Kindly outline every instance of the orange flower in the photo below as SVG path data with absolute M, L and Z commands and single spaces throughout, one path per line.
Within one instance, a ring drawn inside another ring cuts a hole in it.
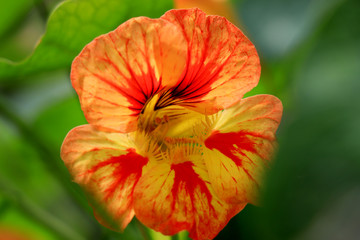
M 114 31 L 99 37 L 86 46 L 73 63 L 71 74 L 72 83 L 79 96 L 82 108 L 88 122 L 99 129 L 107 131 L 130 132 L 137 129 L 137 120 L 145 105 L 157 94 L 160 98 L 155 108 L 161 108 L 174 104 L 187 107 L 202 113 L 211 114 L 230 106 L 241 99 L 242 95 L 257 85 L 260 73 L 260 66 L 259 59 L 254 46 L 244 35 L 241 31 L 222 17 L 214 16 L 207 16 L 198 9 L 190 10 L 174 10 L 167 13 L 159 19 L 151 19 L 143 17 L 134 18 L 121 25 Z
M 99 37 L 88 45 L 73 62 L 71 76 L 73 85 L 79 96 L 81 105 L 89 124 L 73 128 L 65 139 L 61 151 L 62 158 L 73 177 L 106 211 L 122 231 L 134 216 L 147 226 L 168 235 L 187 229 L 193 239 L 213 239 L 233 216 L 243 209 L 248 202 L 255 203 L 262 172 L 270 159 L 275 146 L 275 132 L 280 121 L 282 112 L 281 102 L 275 97 L 268 95 L 259 95 L 241 100 L 243 95 L 257 84 L 260 72 L 259 60 L 255 48 L 242 32 L 222 17 L 207 16 L 198 9 L 171 10 L 159 19 L 141 17 L 132 19 L 121 25 L 114 31 Z M 103 225 L 110 225 L 95 209 L 95 215 Z

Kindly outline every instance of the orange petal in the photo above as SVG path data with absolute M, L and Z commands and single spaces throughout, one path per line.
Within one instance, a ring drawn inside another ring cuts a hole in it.
M 259 95 L 243 99 L 240 103 L 218 114 L 214 127 L 214 130 L 205 141 L 205 145 L 208 149 L 205 150 L 204 156 L 209 174 L 210 181 L 216 193 L 224 200 L 231 203 L 236 203 L 247 202 L 256 203 L 258 188 L 261 183 L 261 178 L 262 172 L 273 154 L 276 143 L 275 133 L 281 119 L 282 111 L 282 105 L 280 100 L 273 96 L 269 95 Z
M 174 23 L 184 34 L 188 44 L 188 54 L 189 58 L 185 76 L 179 80 L 173 92 L 173 96 L 181 99 L 189 106 L 202 113 L 211 114 L 228 107 L 241 99 L 244 94 L 257 85 L 260 74 L 260 62 L 255 47 L 238 28 L 229 22 L 224 17 L 214 16 L 208 16 L 199 9 L 186 9 L 182 10 L 169 10 L 162 18 Z
M 106 133 L 98 131 L 90 125 L 84 125 L 75 128 L 69 132 L 63 143 L 61 151 L 61 156 L 66 166 L 69 170 L 75 182 L 81 185 L 94 200 L 104 208 L 120 230 L 124 229 L 134 216 L 133 203 L 133 190 L 141 175 L 143 167 L 147 164 L 148 159 L 136 153 L 134 146 L 128 135 L 117 133 Z M 110 228 L 114 228 L 113 224 L 109 223 L 106 218 L 102 219 L 96 212 L 98 209 L 94 208 L 95 215 L 102 224 Z
M 143 175 L 135 188 L 134 197 L 135 201 L 134 206 L 137 218 L 147 226 L 166 235 L 172 235 L 183 230 L 188 230 L 191 238 L 195 240 L 202 239 L 212 239 L 221 231 L 232 217 L 242 210 L 245 204 L 228 204 L 219 199 L 215 194 L 209 183 L 208 176 L 203 161 L 172 163 L 165 161 L 160 163 Z
M 168 21 L 161 19 L 151 19 L 143 17 L 138 17 L 130 20 L 121 25 L 114 31 L 99 37 L 86 46 L 72 64 L 71 78 L 73 86 L 78 94 L 83 111 L 89 123 L 95 125 L 101 130 L 127 132 L 135 130 L 137 118 L 145 103 L 151 96 L 164 86 L 169 85 L 173 86 L 182 76 L 185 68 L 187 56 L 187 44 L 181 31 Z

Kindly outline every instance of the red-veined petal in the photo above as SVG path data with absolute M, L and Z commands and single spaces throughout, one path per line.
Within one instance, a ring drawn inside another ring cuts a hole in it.
M 133 190 L 141 175 L 143 167 L 148 163 L 148 159 L 138 154 L 132 141 L 127 134 L 115 133 L 108 133 L 97 131 L 92 125 L 84 125 L 75 128 L 68 133 L 63 143 L 61 151 L 61 157 L 76 183 L 80 184 L 93 199 L 106 211 L 118 228 L 97 213 L 97 209 L 94 205 L 94 212 L 100 223 L 116 230 L 123 230 L 134 216 L 133 203 Z
M 164 86 L 169 85 L 173 86 L 182 76 L 185 68 L 187 56 L 187 44 L 181 31 L 171 23 L 162 19 L 151 19 L 144 17 L 138 17 L 130 20 L 121 25 L 115 30 L 97 38 L 87 45 L 75 59 L 72 65 L 71 78 L 73 86 L 78 93 L 82 109 L 88 122 L 103 130 L 109 131 L 130 132 L 136 129 L 137 118 L 147 100 Z
M 282 105 L 280 100 L 273 96 L 269 95 L 259 95 L 243 99 L 240 103 L 219 113 L 212 132 L 205 141 L 205 145 L 207 148 L 204 153 L 211 183 L 218 196 L 230 203 L 234 203 L 247 202 L 256 203 L 258 189 L 261 179 L 262 172 L 273 154 L 276 143 L 275 133 L 281 119 L 282 111 Z
M 135 188 L 134 197 L 135 201 L 134 206 L 137 218 L 147 226 L 168 235 L 172 235 L 183 230 L 188 230 L 192 239 L 197 240 L 212 239 L 222 230 L 231 218 L 244 208 L 245 204 L 229 204 L 219 199 L 215 194 L 209 182 L 208 176 L 203 162 L 200 158 L 194 161 L 176 162 L 172 162 L 168 159 L 159 163 L 142 176 Z M 175 161 L 179 159 L 172 159 Z
M 162 18 L 174 23 L 184 34 L 188 44 L 188 63 L 185 76 L 179 80 L 173 92 L 174 97 L 182 99 L 185 105 L 190 107 L 197 111 L 208 114 L 212 114 L 220 110 L 228 107 L 241 99 L 244 94 L 257 85 L 260 74 L 260 62 L 255 47 L 238 28 L 229 22 L 224 17 L 214 16 L 208 16 L 199 9 L 185 9 L 181 10 L 169 10 Z

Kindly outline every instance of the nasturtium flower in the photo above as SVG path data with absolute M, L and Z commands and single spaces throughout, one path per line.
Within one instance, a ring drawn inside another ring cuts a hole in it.
M 189 231 L 191 239 L 212 239 L 224 228 L 228 221 L 249 203 L 256 204 L 262 173 L 267 167 L 276 146 L 275 133 L 282 115 L 281 101 L 270 95 L 259 95 L 242 99 L 243 95 L 257 84 L 260 73 L 259 59 L 255 48 L 242 32 L 223 17 L 208 16 L 199 9 L 170 10 L 157 20 L 141 17 L 130 19 L 112 32 L 99 37 L 86 46 L 72 64 L 71 81 L 79 97 L 82 109 L 89 124 L 77 127 L 69 132 L 62 145 L 61 156 L 74 179 L 108 214 L 119 230 L 123 230 L 135 215 L 146 226 L 167 235 L 172 235 L 183 230 Z M 103 225 L 114 228 L 104 216 L 94 207 L 95 216 Z

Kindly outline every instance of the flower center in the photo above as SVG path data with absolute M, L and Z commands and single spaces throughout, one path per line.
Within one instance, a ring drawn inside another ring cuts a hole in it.
M 163 125 L 167 125 L 174 120 L 179 118 L 184 112 L 178 110 L 183 107 L 179 107 L 180 100 L 175 98 L 171 95 L 171 90 L 166 90 L 152 96 L 145 104 L 140 114 L 138 124 L 138 129 L 147 133 L 151 133 L 156 129 Z
M 173 157 L 169 159 L 176 159 L 175 163 L 180 163 L 188 160 L 190 156 L 195 156 L 199 155 L 201 144 L 207 136 L 212 130 L 216 117 L 212 116 L 207 116 L 189 109 L 181 105 L 180 101 L 173 97 L 168 90 L 156 94 L 146 102 L 139 116 L 138 123 L 138 130 L 136 134 L 136 140 L 139 150 L 150 153 L 154 155 L 169 154 Z
M 161 98 L 161 94 L 155 94 L 151 99 L 146 102 L 143 108 L 139 117 L 138 124 L 138 129 L 144 132 L 149 133 L 153 132 L 159 125 L 166 123 L 169 119 L 167 115 L 165 114 L 160 114 L 159 108 L 157 107 L 158 103 Z

